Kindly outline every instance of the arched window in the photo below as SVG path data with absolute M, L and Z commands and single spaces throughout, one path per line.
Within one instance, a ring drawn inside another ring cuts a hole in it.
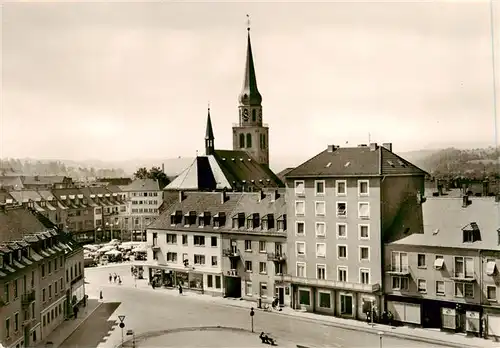
M 252 146 L 252 137 L 250 133 L 247 133 L 246 136 L 246 146 L 247 148 L 251 148 Z
M 252 122 L 256 122 L 256 111 L 254 108 L 252 111 Z
M 239 136 L 239 146 L 240 148 L 244 148 L 245 146 L 245 136 L 242 132 Z

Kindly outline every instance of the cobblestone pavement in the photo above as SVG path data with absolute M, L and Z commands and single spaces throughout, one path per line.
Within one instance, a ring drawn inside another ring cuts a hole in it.
M 154 290 L 147 286 L 147 281 L 134 282 L 130 274 L 130 264 L 117 267 L 86 269 L 87 291 L 90 297 L 98 297 L 101 290 L 105 301 L 121 302 L 121 304 L 109 320 L 117 320 L 119 315 L 124 315 L 125 331 L 131 329 L 138 335 L 161 330 L 207 326 L 219 326 L 250 329 L 251 323 L 248 308 L 226 305 L 231 302 L 239 304 L 246 301 L 233 301 L 188 293 L 182 296 L 173 291 L 158 289 Z M 271 333 L 280 341 L 314 347 L 377 347 L 379 343 L 379 336 L 376 332 L 366 332 L 356 327 L 342 328 L 331 325 L 327 322 L 307 319 L 292 315 L 286 315 L 270 312 L 256 311 L 254 319 L 255 332 L 265 331 Z M 419 342 L 412 339 L 400 338 L 382 335 L 383 348 L 396 347 L 414 348 L 427 347 L 431 348 L 444 346 L 427 342 Z M 121 331 L 116 324 L 105 342 L 99 344 L 99 348 L 115 347 L 121 344 Z M 122 277 L 123 285 L 108 282 L 108 272 L 117 273 Z M 219 346 L 224 346 L 222 335 Z

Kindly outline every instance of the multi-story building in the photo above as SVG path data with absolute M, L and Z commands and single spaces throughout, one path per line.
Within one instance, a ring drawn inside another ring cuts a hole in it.
M 0 285 L 3 290 L 0 302 L 0 321 L 4 324 L 0 325 L 0 344 L 5 347 L 22 347 L 33 346 L 44 340 L 54 329 L 68 317 L 66 289 L 64 274 L 66 259 L 65 253 L 70 250 L 77 251 L 79 247 L 65 233 L 59 232 L 50 221 L 35 211 L 33 203 L 29 203 L 28 208 L 18 205 L 3 204 L 0 208 Z M 83 263 L 83 253 L 80 249 L 78 256 Z
M 289 297 L 289 289 L 283 284 L 283 276 L 286 272 L 286 238 L 287 237 L 285 191 L 274 190 L 265 192 L 249 193 L 241 193 L 236 206 L 228 218 L 227 223 L 222 229 L 222 268 L 224 276 L 225 297 L 239 297 L 249 300 L 271 302 L 274 297 L 278 297 L 280 306 L 290 302 Z
M 291 303 L 293 307 L 351 318 L 365 318 L 365 313 L 369 310 L 380 312 L 381 305 L 383 265 L 382 242 L 390 236 L 402 236 L 422 229 L 422 212 L 421 205 L 426 173 L 392 152 L 392 144 L 373 144 L 342 148 L 331 144 L 325 150 L 286 174 L 288 218 L 290 232 L 287 237 L 288 249 L 287 261 L 289 273 L 283 279 L 291 284 Z
M 53 189 L 51 192 L 58 202 L 58 205 L 65 208 L 66 221 L 63 221 L 64 227 L 69 232 L 74 235 L 75 240 L 83 243 L 84 242 L 93 241 L 95 232 L 94 225 L 94 209 L 90 206 L 88 201 L 80 190 L 75 188 L 71 188 L 67 189 Z
M 127 194 L 128 209 L 128 218 L 124 224 L 124 228 L 131 237 L 132 240 L 146 241 L 146 227 L 150 224 L 159 216 L 159 209 L 163 202 L 163 198 L 162 191 L 157 180 L 149 179 L 136 179 L 131 184 L 121 188 L 123 193 Z
M 280 282 L 285 268 L 286 219 L 284 197 L 275 191 L 266 193 L 216 192 L 178 192 L 179 198 L 154 222 L 148 228 L 148 262 L 151 277 L 159 271 L 161 282 L 167 286 L 174 286 L 180 284 L 186 288 L 216 295 L 254 299 L 271 300 L 275 292 L 275 285 L 279 288 L 276 292 L 285 296 L 285 289 Z
M 394 315 L 395 320 L 425 327 L 440 328 L 479 335 L 483 333 L 483 324 L 489 336 L 500 336 L 499 278 L 497 268 L 500 264 L 500 206 L 494 197 L 475 198 L 466 195 L 462 197 L 428 197 L 423 205 L 424 226 L 422 231 L 409 231 L 406 235 L 387 243 L 385 247 L 385 274 L 384 285 L 387 307 Z
M 209 107 L 208 112 L 205 139 L 205 156 L 197 156 L 189 167 L 176 177 L 170 184 L 165 187 L 166 191 L 173 190 L 210 191 L 217 190 L 240 191 L 255 191 L 279 188 L 284 186 L 282 182 L 269 168 L 269 126 L 263 122 L 262 105 L 262 97 L 258 89 L 250 38 L 250 33 L 248 31 L 246 59 L 243 88 L 238 99 L 238 122 L 232 126 L 233 150 L 220 150 L 215 148 L 215 139 Z
M 121 191 L 112 191 L 105 187 L 90 187 L 82 190 L 89 193 L 87 194 L 95 205 L 94 210 L 94 226 L 96 239 L 102 241 L 102 240 L 121 239 L 124 230 L 123 215 L 126 214 L 127 204 Z

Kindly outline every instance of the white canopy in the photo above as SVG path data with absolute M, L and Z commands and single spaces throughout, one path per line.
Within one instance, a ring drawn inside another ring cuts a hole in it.
M 105 245 L 107 246 L 104 246 L 97 251 L 103 253 L 116 249 L 115 248 L 115 247 L 110 245 Z
M 117 255 L 121 255 L 121 252 L 117 250 L 114 249 L 114 250 L 107 251 L 105 254 L 106 255 L 112 255 L 116 256 Z
M 84 245 L 83 248 L 88 250 L 91 251 L 96 251 L 100 248 L 98 246 L 89 244 L 88 245 Z

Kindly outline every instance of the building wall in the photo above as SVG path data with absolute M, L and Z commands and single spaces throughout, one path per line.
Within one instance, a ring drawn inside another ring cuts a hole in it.
M 137 191 L 127 192 L 128 204 L 126 210 L 127 215 L 123 215 L 124 230 L 126 230 L 127 234 L 140 231 L 144 232 L 149 224 L 151 224 L 159 215 L 159 209 L 163 202 L 163 195 L 161 190 L 157 191 Z
M 500 255 L 498 251 L 483 251 L 481 259 L 482 265 L 482 271 L 480 275 L 480 280 L 481 280 L 483 296 L 482 298 L 482 302 L 484 305 L 491 306 L 493 310 L 500 311 Z M 487 265 L 488 261 L 494 261 L 496 264 L 496 270 L 493 275 L 487 275 Z M 488 298 L 488 287 L 494 288 L 496 292 L 496 297 Z
M 358 283 L 360 268 L 370 269 L 370 283 L 375 284 L 381 282 L 381 276 L 380 267 L 374 266 L 380 264 L 381 257 L 380 250 L 381 241 L 380 236 L 380 180 L 376 178 L 369 179 L 369 194 L 361 197 L 358 194 L 358 178 L 326 178 L 325 183 L 325 196 L 319 196 L 315 195 L 315 179 L 305 179 L 305 196 L 296 196 L 294 180 L 288 180 L 287 184 L 286 197 L 288 212 L 288 265 L 289 273 L 295 276 L 297 275 L 296 262 L 306 262 L 306 278 L 316 278 L 316 264 L 326 264 L 326 279 L 337 280 L 337 266 L 345 266 L 348 270 L 348 282 Z M 370 219 L 363 219 L 358 216 L 358 202 L 368 202 L 370 207 Z M 326 201 L 326 216 L 315 216 L 315 201 Z M 336 208 L 337 201 L 347 203 L 347 217 L 337 217 Z M 315 222 L 326 222 L 326 237 L 316 237 Z M 338 196 L 336 190 L 336 181 L 343 181 L 347 182 L 347 191 L 345 195 Z M 359 252 L 359 246 L 369 246 L 369 261 L 360 261 Z M 297 216 L 295 212 L 295 201 L 305 201 L 305 215 Z M 326 243 L 326 257 L 316 257 L 316 243 Z M 298 256 L 296 252 L 296 242 L 306 241 L 306 255 Z M 340 260 L 337 256 L 337 245 L 347 245 L 347 258 Z M 369 225 L 369 239 L 360 239 L 359 230 L 359 225 Z M 347 238 L 341 238 L 337 236 L 337 224 L 345 224 L 347 228 Z M 305 236 L 297 235 L 297 224 L 300 220 L 305 223 Z
M 183 271 L 187 271 L 199 273 L 203 273 L 203 290 L 209 292 L 222 293 L 223 287 L 217 289 L 214 287 L 208 288 L 207 274 L 221 275 L 222 269 L 221 234 L 214 232 L 209 232 L 205 230 L 199 232 L 184 230 L 147 230 L 148 249 L 147 256 L 147 260 L 156 260 L 158 265 L 165 265 L 172 269 L 177 269 Z M 194 236 L 205 236 L 205 246 L 194 245 Z M 195 255 L 205 255 L 205 261 L 204 265 L 194 263 Z M 167 261 L 167 253 L 177 253 L 177 262 L 171 262 Z M 167 243 L 167 235 L 176 235 L 176 243 Z M 189 266 L 185 267 L 183 261 L 183 254 L 186 254 L 189 262 Z M 212 266 L 212 257 L 216 258 L 217 262 L 217 266 Z M 187 244 L 183 244 L 183 235 L 187 235 Z M 153 243 L 160 248 L 156 251 L 152 250 Z M 216 246 L 211 246 L 212 238 L 216 239 Z M 153 233 L 157 233 L 157 238 L 154 242 Z
M 423 231 L 423 223 L 422 206 L 418 203 L 417 196 L 419 191 L 423 196 L 425 183 L 424 176 L 387 176 L 382 178 L 380 187 L 381 221 L 381 228 L 384 235 L 383 240 L 401 238 L 410 233 L 419 233 Z
M 256 300 L 261 297 L 265 300 L 271 301 L 275 293 L 275 286 L 279 283 L 282 278 L 282 274 L 287 273 L 286 262 L 281 263 L 281 274 L 277 274 L 276 262 L 268 259 L 268 253 L 276 253 L 276 244 L 281 244 L 282 252 L 286 255 L 287 251 L 286 238 L 285 233 L 281 236 L 261 235 L 253 235 L 242 233 L 224 233 L 222 241 L 222 250 L 226 250 L 231 249 L 232 243 L 236 243 L 236 247 L 239 251 L 241 255 L 237 262 L 236 274 L 241 277 L 241 292 L 242 298 L 249 300 Z M 222 256 L 222 271 L 225 276 L 232 270 L 230 258 Z M 260 273 L 260 262 L 266 263 L 266 273 Z M 252 262 L 252 272 L 247 271 L 245 267 L 247 261 Z M 259 242 L 265 242 L 265 251 L 260 252 Z M 250 241 L 251 245 L 251 250 L 247 250 L 245 246 L 245 241 Z M 261 293 L 261 284 L 267 285 L 267 291 Z M 247 283 L 252 285 L 248 287 Z
M 39 265 L 39 272 L 40 278 L 39 289 L 37 296 L 37 302 L 41 303 L 41 320 L 42 339 L 48 336 L 58 325 L 64 321 L 64 311 L 60 312 L 60 307 L 63 311 L 63 303 L 65 299 L 65 282 L 64 278 L 65 274 L 65 263 L 64 256 L 60 255 L 56 255 L 55 257 L 47 258 L 41 261 Z
M 384 254 L 386 267 L 386 271 L 384 279 L 385 293 L 389 295 L 394 295 L 416 297 L 422 299 L 427 299 L 459 303 L 480 304 L 481 293 L 480 292 L 480 280 L 479 276 L 481 272 L 481 261 L 477 250 L 434 247 L 411 246 L 393 244 L 386 245 Z M 474 298 L 455 297 L 455 282 L 451 278 L 454 273 L 454 261 L 456 256 L 468 257 L 472 257 L 474 261 L 474 270 L 476 281 L 472 282 L 474 294 Z M 392 275 L 387 272 L 391 266 L 391 256 L 393 251 L 406 252 L 408 255 L 409 277 L 409 286 L 407 291 L 392 290 Z M 437 255 L 444 257 L 444 264 L 442 269 L 438 270 L 434 268 L 434 262 Z M 436 281 L 444 281 L 445 285 L 445 291 L 443 295 L 437 294 L 436 287 Z M 427 292 L 419 292 L 417 286 L 418 279 L 426 280 L 427 288 Z M 426 267 L 418 267 L 418 254 L 425 254 L 426 262 Z

